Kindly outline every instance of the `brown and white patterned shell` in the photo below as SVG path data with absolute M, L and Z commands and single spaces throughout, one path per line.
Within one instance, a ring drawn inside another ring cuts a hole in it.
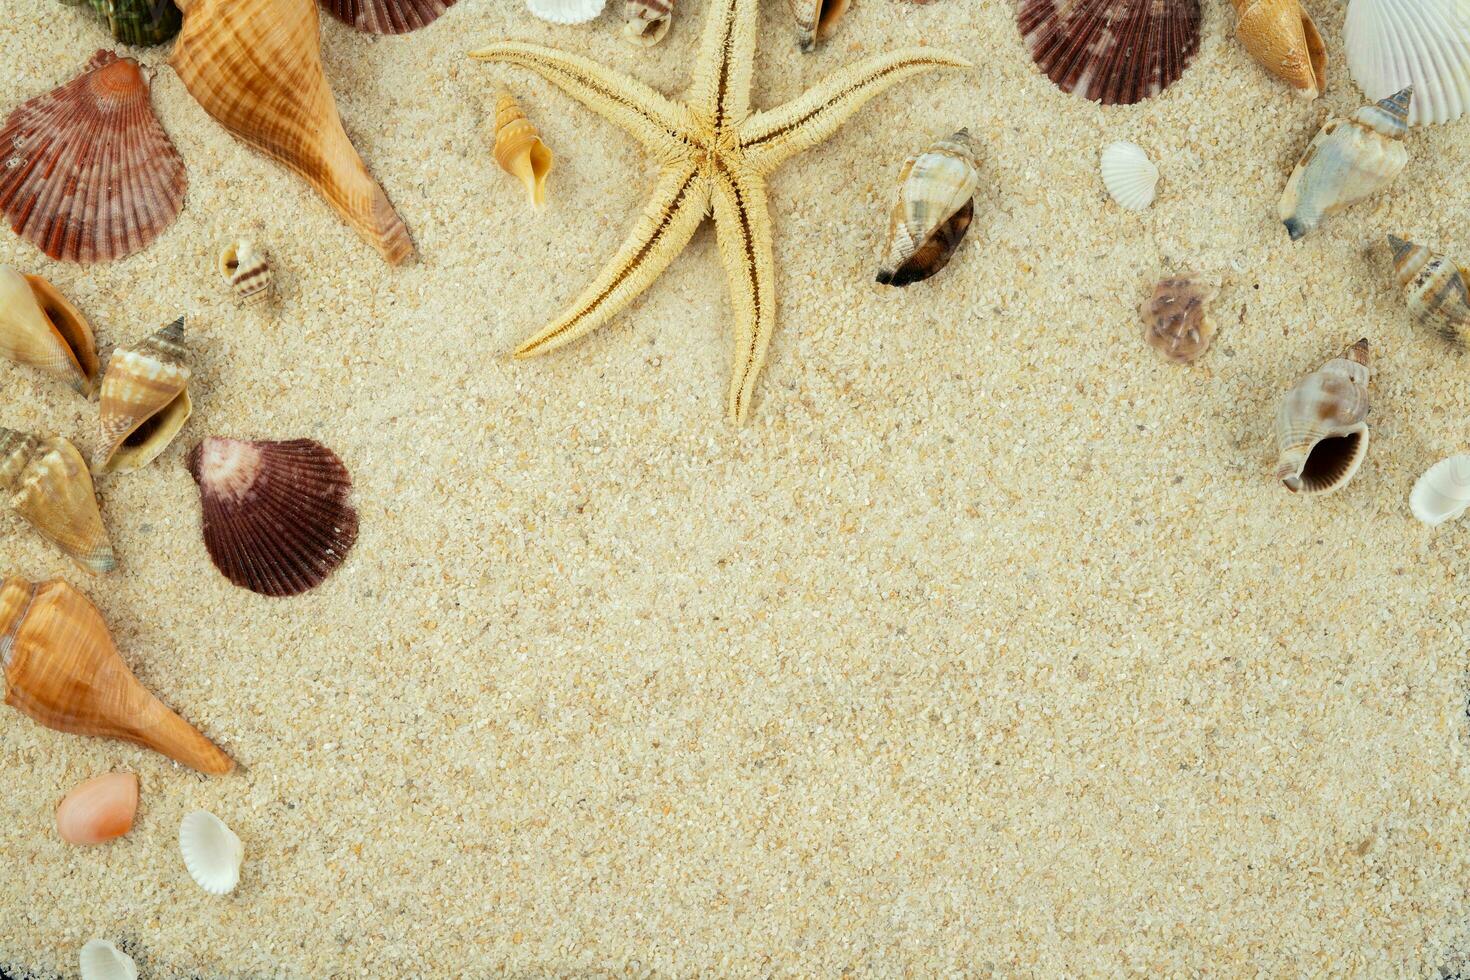
M 419 29 L 437 20 L 457 0 L 320 0 L 321 6 L 339 20 L 362 32 L 374 34 L 403 34 Z
M 1017 13 L 1020 31 L 1035 62 L 1058 87 L 1104 104 L 1130 104 L 1157 95 L 1179 78 L 1199 49 L 1201 14 L 1199 0 L 1020 0 Z
M 1146 342 L 1170 361 L 1181 364 L 1191 363 L 1207 350 L 1215 332 L 1215 325 L 1207 306 L 1219 294 L 1220 282 L 1218 278 L 1187 271 L 1179 275 L 1165 278 L 1158 282 L 1153 293 L 1140 309 Z
M 929 148 L 906 162 L 900 174 L 898 195 L 890 216 L 889 230 L 876 280 L 881 284 L 902 287 L 929 278 L 944 268 L 964 237 L 973 218 L 973 197 L 979 183 L 979 146 L 966 130 L 962 129 L 951 136 L 934 142 Z
M 623 14 L 624 20 L 623 36 L 630 41 L 641 46 L 652 46 L 663 40 L 671 25 L 675 0 L 624 0 Z
M 508 91 L 498 95 L 492 152 L 497 164 L 506 172 L 521 181 L 533 206 L 538 207 L 544 202 L 546 181 L 554 165 L 554 155 L 540 138 L 537 130 L 527 119 L 514 98 Z
M 268 254 L 250 240 L 240 239 L 233 242 L 221 251 L 218 261 L 218 269 L 242 304 L 248 306 L 268 303 L 273 295 L 274 277 Z
M 148 246 L 175 220 L 183 206 L 187 181 L 183 162 L 152 110 L 147 83 L 136 61 L 99 49 L 80 76 L 46 94 L 27 101 L 11 113 L 0 133 L 0 207 L 14 230 L 52 258 L 83 262 L 119 259 Z
M 256 442 L 209 437 L 189 454 L 189 468 L 201 492 L 204 542 L 216 566 L 233 584 L 267 596 L 292 596 L 315 587 L 340 566 L 357 539 L 359 515 L 347 501 L 352 485 L 347 469 L 333 452 L 315 441 Z
M 94 462 L 94 473 L 129 473 L 145 466 L 165 450 L 189 418 L 192 409 L 187 387 L 191 375 L 184 340 L 184 317 L 179 318 L 133 347 L 115 350 L 104 376 L 100 397 L 101 446 Z
M 102 521 L 91 478 L 81 454 L 69 441 L 58 437 L 46 439 L 0 427 L 0 500 L 91 574 L 104 574 L 116 568 L 113 550 Z
M 64 379 L 81 394 L 91 396 L 99 368 L 92 330 L 86 319 L 49 283 L 39 276 L 23 275 L 8 266 L 0 266 L 0 356 Z
M 1368 449 L 1369 432 L 1366 420 L 1369 413 L 1369 343 L 1364 338 L 1299 381 L 1286 394 L 1277 412 L 1276 429 L 1279 451 L 1277 476 L 1288 490 L 1305 495 L 1330 493 L 1347 484 L 1358 471 Z
M 838 22 L 850 6 L 850 0 L 787 0 L 797 25 L 797 42 L 800 50 L 807 53 L 813 52 L 818 44 L 831 36 Z
M 1396 280 L 1405 292 L 1410 313 L 1415 323 L 1434 330 L 1450 341 L 1470 344 L 1470 271 L 1458 266 L 1455 262 L 1422 246 L 1388 235 L 1388 240 L 1393 256 Z

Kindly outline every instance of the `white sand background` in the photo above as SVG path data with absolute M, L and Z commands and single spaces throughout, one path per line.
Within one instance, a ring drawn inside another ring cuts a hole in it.
M 798 54 L 784 3 L 764 3 L 754 101 L 774 106 L 859 55 L 924 42 L 974 58 L 978 71 L 905 83 L 771 180 L 781 321 L 747 427 L 723 418 L 731 313 L 710 229 L 626 315 L 575 347 L 526 363 L 500 352 L 552 316 L 611 255 L 646 197 L 651 170 L 633 141 L 525 71 L 469 61 L 466 50 L 498 38 L 527 38 L 585 54 L 678 95 L 711 0 L 683 0 L 666 43 L 640 51 L 621 40 L 615 4 L 591 26 L 548 26 L 511 0 L 464 0 L 436 24 L 409 37 L 372 39 L 323 18 L 324 59 L 348 130 L 415 235 L 422 261 L 391 271 L 300 181 L 231 138 L 195 105 L 155 48 L 154 105 L 190 167 L 187 210 L 157 244 L 126 261 L 86 268 L 56 263 L 4 230 L 0 260 L 47 276 L 93 319 L 104 354 L 184 312 L 195 359 L 195 415 L 179 442 L 145 471 L 99 484 L 121 569 L 89 579 L 11 516 L 0 516 L 0 572 L 72 581 L 100 605 L 139 678 L 240 760 L 237 774 L 207 779 L 124 744 L 61 735 L 0 711 L 0 964 L 13 973 L 71 971 L 87 938 L 118 940 L 150 977 L 865 974 L 1430 976 L 1470 948 L 1465 616 L 1470 525 L 1422 528 L 1405 502 L 1419 472 L 1470 441 L 1470 360 L 1411 326 L 1382 251 L 1367 250 L 1391 230 L 1470 259 L 1470 121 L 1411 133 L 1411 162 L 1394 189 L 1293 246 L 1274 217 L 1285 177 L 1326 114 L 1361 104 L 1342 57 L 1342 7 L 1310 2 L 1332 57 L 1326 98 L 1306 105 L 1266 76 L 1236 44 L 1229 4 L 1207 0 L 1200 53 L 1181 81 L 1151 102 L 1108 110 L 1058 91 L 1031 65 L 1007 2 L 860 0 L 819 54 Z M 322 439 L 352 468 L 363 532 L 346 566 L 306 598 L 272 601 L 232 587 L 208 561 L 185 452 L 204 435 Z M 1289 383 L 1361 335 L 1374 343 L 1372 451 L 1354 483 L 1328 499 L 1296 499 L 1273 482 L 1272 413 Z M 977 222 L 949 270 L 903 291 L 872 283 L 896 174 L 905 155 L 963 124 L 985 147 Z M 0 101 L 6 109 L 69 78 L 108 37 L 89 13 L 47 0 L 10 0 L 0 21 Z M 1141 341 L 1136 309 L 1159 274 L 1188 266 L 1225 274 L 1215 347 L 1191 370 L 1164 363 Z M 140 774 L 143 805 L 129 837 L 89 850 L 59 842 L 51 811 L 71 785 L 112 768 Z M 485 126 L 505 82 L 558 156 L 547 206 L 537 213 L 489 157 Z M 95 443 L 95 406 L 40 375 L 0 363 L 0 424 Z M 215 900 L 188 879 L 175 845 L 179 819 L 196 807 L 221 815 L 243 838 L 247 861 L 238 893 Z M 212 263 L 233 232 L 252 234 L 275 255 L 282 295 L 275 317 L 236 310 Z M 1110 204 L 1095 173 L 1100 149 L 1119 137 L 1143 144 L 1163 170 L 1159 201 L 1139 216 Z

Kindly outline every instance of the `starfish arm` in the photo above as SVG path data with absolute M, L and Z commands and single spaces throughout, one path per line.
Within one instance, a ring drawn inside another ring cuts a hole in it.
M 735 325 L 731 363 L 731 377 L 727 405 L 729 417 L 738 424 L 745 420 L 751 404 L 754 388 L 764 363 L 775 322 L 776 302 L 772 231 L 764 181 L 756 175 L 726 171 L 713 182 L 713 204 L 719 249 L 728 278 Z
M 691 160 L 680 165 L 667 167 L 660 173 L 653 195 L 615 257 L 562 314 L 515 350 L 516 357 L 529 357 L 553 350 L 580 338 L 617 315 L 667 268 L 674 258 L 681 253 L 708 212 L 709 192 L 707 181 Z
M 672 161 L 685 146 L 681 137 L 688 131 L 687 115 L 679 105 L 640 81 L 607 69 L 588 59 L 543 46 L 519 42 L 503 42 L 470 52 L 470 57 L 479 60 L 511 64 L 533 70 L 571 96 L 629 133 L 660 161 Z
M 687 103 L 703 125 L 718 133 L 749 114 L 758 16 L 758 0 L 717 0 L 708 13 Z
M 739 128 L 739 139 L 752 166 L 760 173 L 769 173 L 791 157 L 827 139 L 862 106 L 900 81 L 934 69 L 974 67 L 959 57 L 919 48 L 895 51 L 871 57 L 842 70 L 788 103 L 752 116 Z

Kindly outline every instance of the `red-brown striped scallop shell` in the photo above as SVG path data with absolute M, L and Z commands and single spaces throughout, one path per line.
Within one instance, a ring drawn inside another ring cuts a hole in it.
M 313 440 L 251 441 L 209 437 L 192 450 L 187 463 L 201 493 L 204 542 L 216 566 L 232 583 L 263 595 L 279 597 L 297 595 L 317 586 L 342 564 L 357 538 L 358 514 L 347 501 L 353 483 L 342 461 L 330 450 Z
M 411 32 L 432 23 L 458 0 L 320 0 L 321 6 L 336 18 L 362 32 L 376 34 L 399 34 Z
M 10 114 L 0 135 L 0 208 L 14 230 L 52 258 L 86 262 L 120 259 L 149 245 L 175 220 L 183 206 L 187 181 L 184 163 L 151 108 L 148 85 L 136 61 L 99 49 L 78 78 L 22 104 Z
M 1060 89 L 1106 104 L 1132 104 L 1158 94 L 1179 78 L 1199 48 L 1201 17 L 1199 0 L 1021 0 L 1017 13 L 1021 34 L 1037 64 Z

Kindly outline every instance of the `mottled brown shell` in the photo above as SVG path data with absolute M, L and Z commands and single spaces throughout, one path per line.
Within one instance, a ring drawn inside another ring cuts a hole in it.
M 1157 94 L 1177 80 L 1198 51 L 1201 16 L 1199 0 L 1020 0 L 1017 17 L 1020 30 L 1035 62 L 1058 87 L 1104 104 L 1132 104 Z
M 1160 280 L 1149 299 L 1142 305 L 1140 312 L 1144 325 L 1144 338 L 1149 345 L 1169 360 L 1181 364 L 1191 363 L 1207 350 L 1215 332 L 1215 324 L 1209 314 L 1208 305 L 1219 293 L 1219 279 L 1191 272 Z

